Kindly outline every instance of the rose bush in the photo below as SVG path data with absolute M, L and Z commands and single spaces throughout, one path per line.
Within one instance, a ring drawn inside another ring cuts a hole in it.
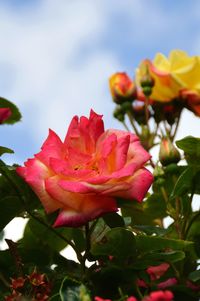
M 25 163 L 25 167 L 18 167 L 17 171 L 33 189 L 40 199 L 47 213 L 60 209 L 60 212 L 55 222 L 54 226 L 80 226 L 91 220 L 96 218 L 107 212 L 117 211 L 117 206 L 116 197 L 121 197 L 132 200 L 142 201 L 153 180 L 153 175 L 143 166 L 150 158 L 150 154 L 143 149 L 137 136 L 133 134 L 118 130 L 110 130 L 104 131 L 104 125 L 101 116 L 91 111 L 89 119 L 81 116 L 80 121 L 76 115 L 72 120 L 64 142 L 50 129 L 49 135 L 42 147 L 42 151 L 35 155 L 35 159 L 30 159 Z
M 180 301 L 185 300 L 198 301 L 200 297 L 199 247 L 200 243 L 200 213 L 196 206 L 200 190 L 200 138 L 189 136 L 177 141 L 175 139 L 184 107 L 198 113 L 198 80 L 196 76 L 197 58 L 187 59 L 181 51 L 166 74 L 156 82 L 153 72 L 145 63 L 146 73 L 134 95 L 130 92 L 134 84 L 124 72 L 115 74 L 112 82 L 115 93 L 112 97 L 115 103 L 114 115 L 125 127 L 126 131 L 110 129 L 105 131 L 102 116 L 91 111 L 89 118 L 74 116 L 63 142 L 51 129 L 41 151 L 21 167 L 17 164 L 9 165 L 0 159 L 0 241 L 4 241 L 9 248 L 0 251 L 0 300 L 13 301 L 19 300 L 44 301 L 76 300 L 85 301 Z M 16 242 L 14 233 L 9 238 L 5 227 L 16 217 L 27 218 L 23 237 Z M 9 101 L 0 97 L 0 114 L 6 108 L 10 108 L 11 114 L 2 124 L 13 124 L 21 119 L 21 115 L 17 107 Z M 159 91 L 160 95 L 167 95 L 161 85 L 171 83 L 175 85 L 168 95 L 174 99 L 152 99 L 153 92 Z M 67 246 L 71 246 L 77 258 L 67 258 L 64 251 Z M 159 156 L 150 158 L 149 152 L 156 145 L 160 147 Z M 0 156 L 15 152 L 6 146 L 0 146 Z M 144 167 L 148 162 L 155 177 L 152 188 L 148 194 L 146 193 L 153 180 L 153 175 Z M 166 217 L 170 217 L 170 224 L 166 225 Z M 186 76 L 191 70 L 191 80 Z M 181 150 L 181 157 L 178 152 L 176 147 Z M 172 74 L 176 68 L 177 76 Z M 177 80 L 178 76 L 182 76 L 182 80 Z M 120 207 L 120 215 L 116 212 Z M 174 56 L 180 52 L 174 51 Z
M 168 102 L 174 99 L 180 98 L 185 101 L 184 105 L 189 109 L 199 116 L 200 114 L 200 80 L 199 76 L 200 70 L 200 56 L 188 56 L 186 52 L 178 50 L 174 50 L 169 54 L 169 58 L 165 57 L 163 54 L 159 53 L 156 55 L 153 61 L 147 59 L 142 62 L 137 70 L 136 75 L 136 80 L 139 87 L 141 78 L 146 74 L 147 70 L 155 81 L 155 83 L 151 97 L 154 100 L 162 102 Z

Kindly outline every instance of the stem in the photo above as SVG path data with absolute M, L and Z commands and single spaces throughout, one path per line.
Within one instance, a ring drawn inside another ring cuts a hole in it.
M 149 160 L 150 162 L 150 166 L 151 164 L 152 168 L 156 168 L 154 167 L 156 166 L 152 159 L 151 157 Z
M 176 204 L 176 213 L 175 224 L 178 235 L 180 239 L 183 239 L 182 231 L 181 231 L 179 222 L 180 220 L 180 213 L 181 205 L 180 198 L 177 197 L 175 200 Z
M 178 117 L 178 120 L 177 120 L 174 132 L 172 136 L 172 143 L 175 137 L 180 123 L 181 113 L 180 113 Z
M 134 123 L 133 119 L 130 113 L 131 112 L 127 112 L 128 117 L 131 124 L 137 136 L 140 136 L 140 134 L 135 124 Z
M 168 196 L 164 187 L 161 187 L 161 191 L 164 199 L 167 205 L 168 201 Z
M 149 119 L 149 113 L 148 108 L 149 102 L 149 98 L 147 95 L 145 98 L 145 117 L 146 123 L 148 130 L 149 134 L 150 133 L 149 122 L 148 123 Z
M 125 128 L 129 133 L 130 131 L 130 130 L 126 123 L 125 122 L 124 120 L 123 122 L 122 122 Z
M 188 227 L 188 222 L 190 214 L 190 213 L 188 210 L 187 213 L 184 218 L 182 229 L 183 237 L 186 238 L 186 227 Z M 189 200 L 190 204 L 190 209 L 191 211 L 191 206 L 195 190 L 194 187 L 193 189 L 190 196 Z
M 0 273 L 0 279 L 6 287 L 10 287 L 10 283 L 9 283 L 1 272 Z
M 85 230 L 86 244 L 86 250 L 84 256 L 85 261 L 87 259 L 87 255 L 90 250 L 91 246 L 90 237 L 91 234 L 88 222 L 85 226 Z

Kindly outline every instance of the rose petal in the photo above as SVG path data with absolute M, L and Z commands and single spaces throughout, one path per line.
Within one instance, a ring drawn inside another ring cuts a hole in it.
M 49 133 L 49 134 L 46 140 L 42 146 L 42 151 L 35 155 L 35 157 L 46 165 L 49 166 L 49 159 L 53 157 L 54 158 L 64 158 L 66 151 L 62 142 L 55 132 L 53 132 L 50 128 Z
M 129 183 L 130 185 L 128 190 L 123 190 L 116 193 L 115 192 L 115 196 L 130 199 L 134 199 L 140 202 L 142 201 L 151 185 L 153 180 L 153 176 L 150 171 L 146 170 L 148 169 L 143 168 L 143 169 L 138 170 L 132 177 Z
M 29 159 L 25 164 L 26 167 L 18 167 L 16 170 L 17 173 L 24 178 L 26 182 L 30 185 L 42 203 L 47 213 L 48 212 L 49 213 L 54 211 L 61 207 L 62 204 L 58 201 L 57 201 L 49 195 L 45 188 L 45 179 L 52 175 L 51 174 L 51 173 L 48 169 L 43 163 L 36 159 Z
M 106 213 L 111 212 L 116 212 L 117 210 L 117 206 L 115 201 L 113 198 L 105 196 L 106 197 L 102 197 L 92 196 L 86 195 L 82 201 L 82 205 L 79 210 L 80 211 L 72 210 L 74 209 L 68 207 L 61 211 L 58 216 L 54 224 L 54 227 L 67 226 L 74 227 L 78 227 L 85 224 L 89 221 L 101 216 Z

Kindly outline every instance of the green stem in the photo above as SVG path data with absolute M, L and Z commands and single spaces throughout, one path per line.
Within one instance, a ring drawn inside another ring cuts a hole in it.
M 173 142 L 175 137 L 177 133 L 178 128 L 180 123 L 181 116 L 181 112 L 178 117 L 178 120 L 177 120 L 174 132 L 172 136 L 172 142 Z
M 180 227 L 180 219 L 181 203 L 180 198 L 177 197 L 175 200 L 176 206 L 176 211 L 175 224 L 177 232 L 178 235 L 180 239 L 183 239 L 183 235 Z
M 125 128 L 129 133 L 130 131 L 130 130 L 126 123 L 125 122 L 124 120 L 123 122 L 122 122 Z
M 168 196 L 166 191 L 164 187 L 161 187 L 161 192 L 166 203 L 167 205 L 168 201 Z
M 9 288 L 7 287 L 10 287 L 10 283 L 9 283 L 1 272 L 0 273 L 0 279 L 5 286 L 5 287 Z
M 193 189 L 189 199 L 190 207 L 190 211 L 187 211 L 187 213 L 184 217 L 184 219 L 182 229 L 183 237 L 186 238 L 186 229 L 188 226 L 188 222 L 190 214 L 192 202 L 195 190 L 193 187 Z
M 149 102 L 149 98 L 147 95 L 145 98 L 145 119 L 148 130 L 149 134 L 150 133 L 149 122 L 149 112 L 148 108 Z
M 140 137 L 140 134 L 134 122 L 131 114 L 129 113 L 131 112 L 127 112 L 128 117 L 131 124 L 136 134 L 136 135 Z

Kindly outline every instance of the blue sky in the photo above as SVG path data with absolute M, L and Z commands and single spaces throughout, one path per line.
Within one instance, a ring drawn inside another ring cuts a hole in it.
M 174 48 L 182 49 L 193 55 L 200 55 L 200 2 L 195 0 L 189 1 L 133 0 L 23 0 L 0 0 L 0 95 L 16 103 L 23 114 L 23 121 L 13 126 L 1 126 L 0 130 L 1 140 L 1 145 L 15 149 L 15 155 L 4 156 L 8 162 L 21 163 L 29 157 L 38 152 L 42 143 L 48 134 L 48 127 L 54 130 L 63 138 L 71 119 L 75 115 L 88 115 L 91 107 L 98 113 L 103 114 L 106 127 L 121 128 L 120 124 L 112 118 L 112 112 L 114 108 L 108 89 L 108 76 L 117 71 L 127 71 L 131 77 L 140 61 L 145 58 L 153 58 L 158 51 L 167 55 Z M 182 128 L 179 134 L 178 138 L 188 135 L 200 136 L 200 120 L 189 112 L 185 112 L 181 124 Z

